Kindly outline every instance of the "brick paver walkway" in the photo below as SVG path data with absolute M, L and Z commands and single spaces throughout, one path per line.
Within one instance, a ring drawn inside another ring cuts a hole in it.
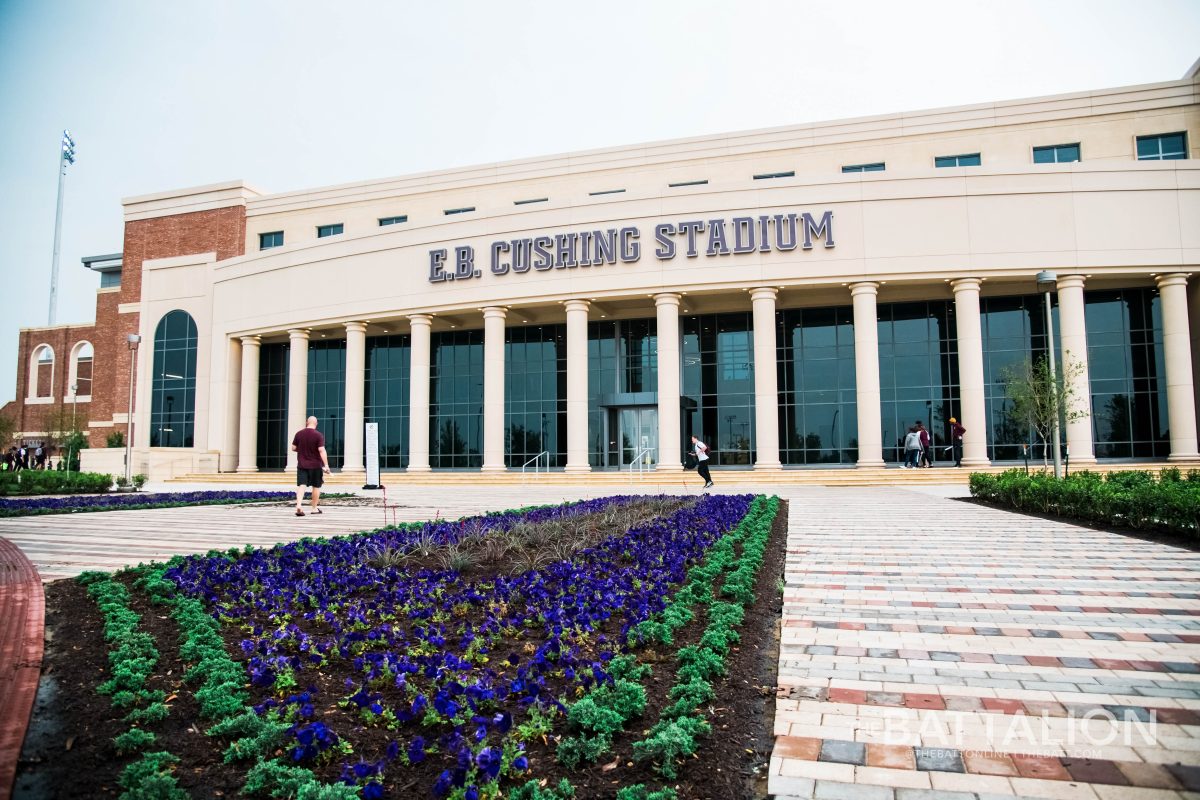
M 0 538 L 0 798 L 7 798 L 10 793 L 21 748 L 37 689 L 43 653 L 44 598 L 41 581 L 35 568 L 13 543 Z
M 1107 800 L 1200 797 L 1200 557 L 1198 553 L 896 488 L 871 490 L 831 489 L 797 492 L 791 506 L 774 757 L 771 761 L 770 791 L 783 797 L 905 800 L 1025 797 Z

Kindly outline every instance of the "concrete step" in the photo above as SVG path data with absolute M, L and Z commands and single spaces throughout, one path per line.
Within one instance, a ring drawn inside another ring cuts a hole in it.
M 769 486 L 774 485 L 814 485 L 837 486 L 966 484 L 972 472 L 998 473 L 1012 468 L 1011 463 L 970 469 L 950 467 L 910 470 L 896 467 L 842 468 L 804 468 L 765 470 L 743 469 L 713 469 L 714 482 L 723 485 Z M 659 473 L 654 471 L 636 472 L 599 470 L 583 474 L 559 472 L 524 473 L 511 470 L 506 472 L 436 471 L 423 473 L 383 472 L 381 478 L 386 485 L 439 486 L 461 485 L 480 486 L 514 486 L 543 484 L 618 487 L 633 485 L 690 486 L 700 481 L 694 472 Z M 294 473 L 288 472 L 192 474 L 178 476 L 168 482 L 181 483 L 204 483 L 228 485 L 259 484 L 294 486 Z M 1090 470 L 1103 473 L 1135 469 L 1156 473 L 1164 467 L 1175 467 L 1184 470 L 1200 468 L 1200 463 L 1120 462 L 1089 466 Z M 361 487 L 364 481 L 363 474 L 344 474 L 336 472 L 326 478 L 326 485 L 341 487 Z M 1031 465 L 1031 469 L 1040 469 L 1042 465 Z

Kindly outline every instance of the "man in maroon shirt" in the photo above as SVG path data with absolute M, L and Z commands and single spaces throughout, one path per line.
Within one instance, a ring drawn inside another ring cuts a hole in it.
M 323 513 L 319 507 L 320 488 L 323 483 L 323 475 L 329 472 L 328 461 L 324 437 L 317 429 L 318 419 L 314 416 L 308 416 L 306 423 L 306 427 L 295 434 L 291 447 L 292 451 L 297 452 L 297 483 L 295 516 L 305 516 L 302 506 L 305 487 L 311 487 L 311 512 L 318 514 Z

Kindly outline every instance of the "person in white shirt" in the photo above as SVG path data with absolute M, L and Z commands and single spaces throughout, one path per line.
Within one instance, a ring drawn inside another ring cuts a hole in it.
M 697 437 L 693 435 L 691 441 L 697 461 L 697 472 L 705 481 L 704 489 L 714 486 L 707 462 L 709 459 L 709 447 Z

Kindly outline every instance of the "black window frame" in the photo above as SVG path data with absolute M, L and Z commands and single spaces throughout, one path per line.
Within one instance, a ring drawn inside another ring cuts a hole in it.
M 284 246 L 284 233 L 281 229 L 280 231 L 275 231 L 263 233 L 259 233 L 260 247 L 260 251 Z M 275 237 L 279 237 L 277 242 L 268 243 L 268 237 Z

